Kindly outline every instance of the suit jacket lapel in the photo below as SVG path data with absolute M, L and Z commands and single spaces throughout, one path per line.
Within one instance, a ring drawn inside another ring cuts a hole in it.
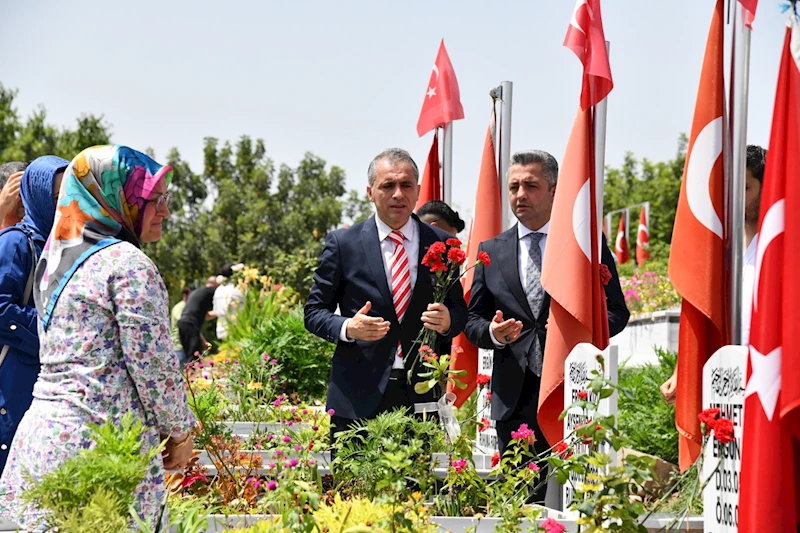
M 391 315 L 384 317 L 388 319 L 393 317 L 396 322 L 397 318 L 394 308 L 393 299 L 386 277 L 377 226 L 373 215 L 370 219 L 367 220 L 363 227 L 361 238 L 364 247 L 366 260 L 376 285 Z
M 521 283 L 518 264 L 519 244 L 517 226 L 515 225 L 500 236 L 504 242 L 498 244 L 497 254 L 501 272 L 511 292 L 532 320 L 535 320 L 523 288 Z

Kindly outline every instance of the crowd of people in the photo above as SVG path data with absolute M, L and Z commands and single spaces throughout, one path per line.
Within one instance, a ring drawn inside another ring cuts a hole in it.
M 30 483 L 92 444 L 87 428 L 132 411 L 146 426 L 145 451 L 167 439 L 163 455 L 155 459 L 135 497 L 137 512 L 153 524 L 165 493 L 165 470 L 183 467 L 191 455 L 194 418 L 189 409 L 181 369 L 209 348 L 201 332 L 204 322 L 216 319 L 216 337 L 223 339 L 244 296 L 231 279 L 242 265 L 227 264 L 201 288 L 184 287 L 181 300 L 170 309 L 167 290 L 157 269 L 140 246 L 161 239 L 163 220 L 170 216 L 168 188 L 173 170 L 126 146 L 112 145 L 87 148 L 71 161 L 44 155 L 30 163 L 10 162 L 0 166 L 0 396 L 0 514 L 34 531 L 42 512 L 20 503 L 19 495 Z M 413 213 L 419 194 L 419 168 L 406 150 L 390 149 L 378 154 L 369 165 L 366 190 L 376 214 L 350 227 L 334 230 L 327 236 L 304 308 L 307 330 L 335 344 L 326 405 L 333 410 L 331 436 L 386 411 L 434 401 L 433 391 L 420 395 L 406 379 L 420 329 L 435 331 L 434 351 L 447 354 L 451 339 L 463 332 L 474 345 L 494 352 L 491 407 L 501 453 L 510 444 L 511 432 L 524 423 L 535 432 L 538 452 L 550 446 L 539 428 L 536 415 L 550 302 L 540 280 L 559 168 L 555 157 L 541 150 L 514 153 L 506 178 L 510 205 L 518 223 L 480 246 L 494 260 L 476 269 L 468 304 L 459 283 L 454 284 L 443 302 L 434 302 L 434 275 L 420 262 L 432 243 L 444 243 L 465 229 L 465 222 L 443 201 L 431 201 Z M 602 259 L 612 277 L 605 286 L 610 334 L 620 333 L 629 318 L 613 257 L 603 238 Z M 750 146 L 747 161 L 747 259 L 757 237 L 753 231 L 766 151 Z M 674 383 L 661 389 L 668 402 Z

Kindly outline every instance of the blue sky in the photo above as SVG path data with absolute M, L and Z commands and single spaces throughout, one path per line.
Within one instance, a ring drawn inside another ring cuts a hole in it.
M 512 0 L 493 4 L 471 0 L 430 2 L 311 1 L 142 1 L 122 3 L 93 0 L 71 2 L 41 1 L 3 2 L 0 9 L 0 82 L 19 91 L 17 105 L 24 116 L 43 103 L 53 124 L 72 126 L 80 113 L 103 114 L 112 127 L 114 141 L 142 149 L 152 146 L 160 159 L 175 145 L 197 173 L 202 170 L 202 138 L 208 136 L 234 140 L 244 133 L 265 140 L 270 158 L 294 166 L 308 150 L 345 169 L 349 188 L 365 189 L 367 164 L 376 153 L 389 146 L 404 146 L 423 166 L 432 135 L 418 138 L 415 127 L 439 42 L 443 37 L 458 78 L 466 117 L 454 129 L 454 203 L 467 221 L 474 201 L 481 150 L 491 107 L 488 91 L 505 79 L 514 82 L 512 150 L 541 148 L 561 159 L 578 104 L 581 69 L 578 59 L 561 45 L 574 4 L 573 0 Z M 690 130 L 701 62 L 714 2 L 710 0 L 603 0 L 603 16 L 615 85 L 609 103 L 606 164 L 619 165 L 627 151 L 655 161 L 673 157 L 679 133 Z M 777 1 L 761 0 L 752 41 L 748 140 L 767 146 L 785 22 Z

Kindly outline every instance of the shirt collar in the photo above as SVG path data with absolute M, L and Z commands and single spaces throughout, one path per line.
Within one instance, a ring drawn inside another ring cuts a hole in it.
M 542 227 L 536 230 L 533 230 L 525 226 L 521 223 L 518 223 L 518 239 L 521 240 L 531 233 L 541 233 L 547 236 L 549 229 L 549 219 Z
M 413 217 L 409 217 L 409 219 L 405 225 L 398 230 L 403 234 L 405 240 L 412 240 L 416 234 L 416 230 L 417 228 Z M 390 233 L 394 230 L 382 221 L 376 213 L 375 218 L 380 242 L 386 239 Z

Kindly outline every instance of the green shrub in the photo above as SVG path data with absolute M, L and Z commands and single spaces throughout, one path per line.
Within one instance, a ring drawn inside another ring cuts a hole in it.
M 297 308 L 273 314 L 253 327 L 249 336 L 238 341 L 237 345 L 241 348 L 239 359 L 245 368 L 250 360 L 257 362 L 266 354 L 278 361 L 282 369 L 277 381 L 280 392 L 287 394 L 298 393 L 306 402 L 316 398 L 324 398 L 328 382 L 334 345 L 308 332 L 305 328 L 302 308 Z
M 678 464 L 678 435 L 675 425 L 675 409 L 664 401 L 659 390 L 660 385 L 672 375 L 677 361 L 677 353 L 657 349 L 659 365 L 650 364 L 640 367 L 630 367 L 622 366 L 619 370 L 619 384 L 624 393 L 619 395 L 619 431 L 630 439 L 635 450 L 656 456 L 672 464 Z

